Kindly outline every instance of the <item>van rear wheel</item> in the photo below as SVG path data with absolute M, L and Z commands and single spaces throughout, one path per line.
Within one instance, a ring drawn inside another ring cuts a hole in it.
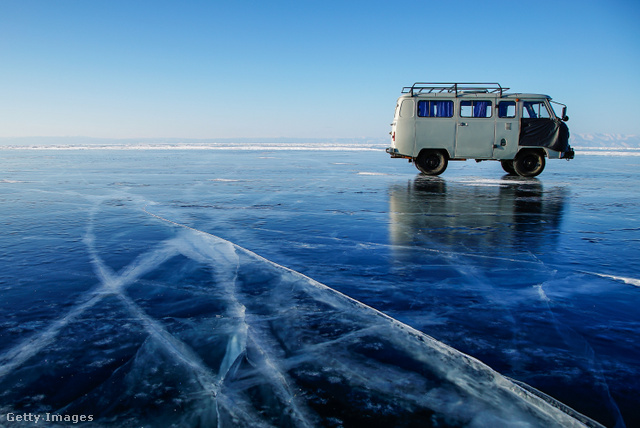
M 443 152 L 435 150 L 427 150 L 429 151 L 422 150 L 415 160 L 415 166 L 424 174 L 433 176 L 442 174 L 448 166 L 448 161 L 447 157 Z
M 510 175 L 517 175 L 517 174 L 514 168 L 514 161 L 512 160 L 501 160 L 501 165 L 504 171 Z
M 521 151 L 516 157 L 513 163 L 514 169 L 517 174 L 524 177 L 534 177 L 540 174 L 545 169 L 545 158 L 540 152 L 534 151 Z

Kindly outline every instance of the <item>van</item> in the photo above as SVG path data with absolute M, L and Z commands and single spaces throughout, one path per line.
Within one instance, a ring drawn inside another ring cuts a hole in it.
M 404 158 L 414 163 L 418 170 L 427 175 L 438 175 L 444 172 L 450 161 L 474 159 L 478 162 L 489 160 L 500 161 L 504 171 L 511 175 L 535 177 L 545 169 L 545 159 L 573 159 L 575 154 L 569 144 L 569 131 L 567 125 L 566 105 L 555 102 L 548 95 L 523 93 L 505 93 L 510 88 L 503 88 L 499 83 L 425 83 L 419 82 L 402 89 L 402 94 L 398 99 L 391 131 L 391 146 L 385 150 L 393 158 Z M 554 107 L 561 108 L 559 116 Z

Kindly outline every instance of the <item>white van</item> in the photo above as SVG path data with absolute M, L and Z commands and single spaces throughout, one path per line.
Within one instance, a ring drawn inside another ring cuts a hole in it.
M 414 163 L 421 172 L 428 175 L 439 175 L 447 168 L 448 161 L 474 159 L 478 162 L 486 160 L 499 160 L 507 173 L 527 177 L 537 176 L 545 168 L 545 157 L 551 159 L 574 159 L 574 152 L 569 145 L 569 131 L 567 126 L 566 105 L 551 101 L 549 96 L 540 94 L 506 93 L 509 88 L 503 88 L 497 83 L 416 83 L 410 87 L 404 87 L 397 103 L 391 133 L 392 146 L 385 150 L 394 158 L 405 158 Z M 562 107 L 560 116 L 553 108 L 553 103 Z

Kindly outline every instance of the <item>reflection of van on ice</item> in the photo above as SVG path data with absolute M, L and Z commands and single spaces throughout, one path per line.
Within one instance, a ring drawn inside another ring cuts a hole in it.
M 552 101 L 549 96 L 540 94 L 504 93 L 510 88 L 504 88 L 496 83 L 415 83 L 412 87 L 404 87 L 398 100 L 391 132 L 392 146 L 386 149 L 392 158 L 405 158 L 414 163 L 421 172 L 428 175 L 439 175 L 446 169 L 449 160 L 499 160 L 508 174 L 530 177 L 540 174 L 545 166 L 545 157 L 552 159 L 573 159 L 574 152 L 569 145 L 569 129 L 563 121 L 567 121 L 566 106 Z M 552 103 L 563 107 L 560 117 L 552 107 Z

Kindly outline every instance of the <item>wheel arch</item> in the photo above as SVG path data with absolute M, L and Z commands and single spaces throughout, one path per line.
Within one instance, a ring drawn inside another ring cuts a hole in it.
M 541 155 L 543 157 L 548 157 L 547 151 L 544 148 L 540 147 L 524 147 L 519 149 L 514 158 L 515 159 L 517 159 L 517 157 L 527 153 L 537 153 Z
M 450 154 L 448 150 L 444 148 L 423 148 L 415 155 L 414 160 L 418 158 L 421 154 L 429 152 L 437 152 L 442 153 L 447 161 L 451 159 L 451 158 Z

